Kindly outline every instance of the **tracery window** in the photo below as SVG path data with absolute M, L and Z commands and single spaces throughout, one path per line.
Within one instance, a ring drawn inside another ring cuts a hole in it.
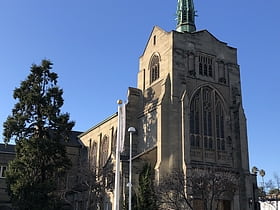
M 212 89 L 208 87 L 203 87 L 196 92 L 193 97 L 191 101 L 190 108 L 190 140 L 191 148 L 202 148 L 210 150 L 215 150 L 213 149 L 221 150 L 225 150 L 226 148 L 224 136 L 224 111 L 221 100 L 217 93 Z
M 152 83 L 159 78 L 160 74 L 160 66 L 159 62 L 160 60 L 158 55 L 153 55 L 152 59 L 151 57 L 150 68 L 150 83 Z

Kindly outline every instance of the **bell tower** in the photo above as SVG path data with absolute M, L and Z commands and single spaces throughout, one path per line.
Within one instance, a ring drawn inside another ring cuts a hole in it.
M 139 101 L 134 104 L 140 104 L 144 108 L 138 113 L 133 116 L 139 116 L 137 153 L 142 156 L 149 156 L 149 160 L 155 171 L 155 176 L 158 181 L 165 175 L 175 170 L 182 170 L 186 174 L 193 169 L 209 168 L 222 171 L 226 171 L 232 174 L 238 174 L 238 190 L 233 194 L 222 197 L 224 209 L 246 210 L 258 204 L 249 204 L 250 199 L 254 198 L 253 187 L 254 180 L 249 171 L 248 143 L 246 125 L 246 118 L 242 103 L 242 95 L 239 65 L 237 61 L 237 49 L 220 40 L 206 30 L 196 30 L 194 0 L 178 0 L 177 11 L 177 22 L 176 29 L 168 32 L 155 25 L 140 60 L 139 65 L 138 79 Z

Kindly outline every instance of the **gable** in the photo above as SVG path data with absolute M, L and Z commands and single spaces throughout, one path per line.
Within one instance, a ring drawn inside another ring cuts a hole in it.
M 143 52 L 141 56 L 139 57 L 141 57 L 145 54 L 146 50 L 150 47 L 149 46 L 155 45 L 154 44 L 156 40 L 154 39 L 161 34 L 165 34 L 166 35 L 170 33 L 164 30 L 158 26 L 154 26 L 152 31 L 151 32 L 148 40 L 146 44 Z

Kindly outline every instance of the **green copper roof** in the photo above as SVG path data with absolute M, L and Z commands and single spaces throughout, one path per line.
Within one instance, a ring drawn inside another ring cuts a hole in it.
M 192 32 L 196 30 L 195 23 L 195 12 L 194 7 L 193 0 L 178 0 L 177 11 L 177 25 L 176 30 L 180 32 Z

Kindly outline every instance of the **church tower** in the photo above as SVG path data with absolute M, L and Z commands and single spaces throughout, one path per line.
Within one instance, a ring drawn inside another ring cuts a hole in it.
M 177 24 L 176 31 L 167 32 L 156 26 L 153 30 L 140 60 L 138 78 L 139 100 L 142 105 L 142 112 L 138 112 L 138 144 L 136 148 L 137 154 L 143 155 L 148 151 L 151 157 L 151 150 L 155 151 L 153 157 L 156 179 L 160 180 L 162 176 L 176 170 L 182 170 L 186 175 L 190 169 L 199 168 L 213 168 L 238 174 L 238 189 L 233 196 L 225 198 L 223 209 L 242 210 L 253 208 L 253 178 L 249 171 L 248 146 L 246 127 L 246 118 L 243 110 L 240 77 L 240 70 L 237 60 L 237 49 L 218 39 L 206 30 L 196 31 L 194 5 L 192 0 L 178 0 L 177 11 Z
M 139 60 L 139 66 L 137 88 L 129 87 L 128 92 L 128 103 L 126 107 L 126 127 L 135 127 L 137 131 L 133 139 L 133 181 L 134 191 L 137 190 L 137 181 L 141 170 L 147 161 L 154 168 L 155 182 L 159 184 L 163 177 L 175 171 L 181 171 L 187 178 L 191 171 L 196 169 L 205 170 L 213 169 L 233 174 L 238 177 L 237 187 L 233 193 L 221 195 L 215 198 L 219 203 L 219 210 L 241 210 L 258 209 L 255 193 L 256 185 L 256 178 L 249 173 L 248 143 L 247 138 L 246 119 L 243 108 L 242 101 L 240 74 L 240 69 L 237 59 L 237 49 L 218 39 L 206 30 L 196 30 L 194 4 L 192 0 L 178 0 L 177 11 L 177 23 L 176 30 L 168 32 L 157 26 L 153 28 L 143 53 Z M 90 161 L 94 168 L 105 168 L 110 166 L 114 169 L 115 160 L 117 113 L 82 134 L 79 139 L 88 147 Z M 121 181 L 123 200 L 125 199 L 128 174 L 129 136 L 127 132 L 125 142 L 125 149 L 121 156 L 122 177 Z M 113 191 L 108 191 L 106 199 L 108 210 L 113 200 Z M 193 208 L 197 210 L 203 209 L 198 205 Z M 189 193 L 188 188 L 185 193 Z

